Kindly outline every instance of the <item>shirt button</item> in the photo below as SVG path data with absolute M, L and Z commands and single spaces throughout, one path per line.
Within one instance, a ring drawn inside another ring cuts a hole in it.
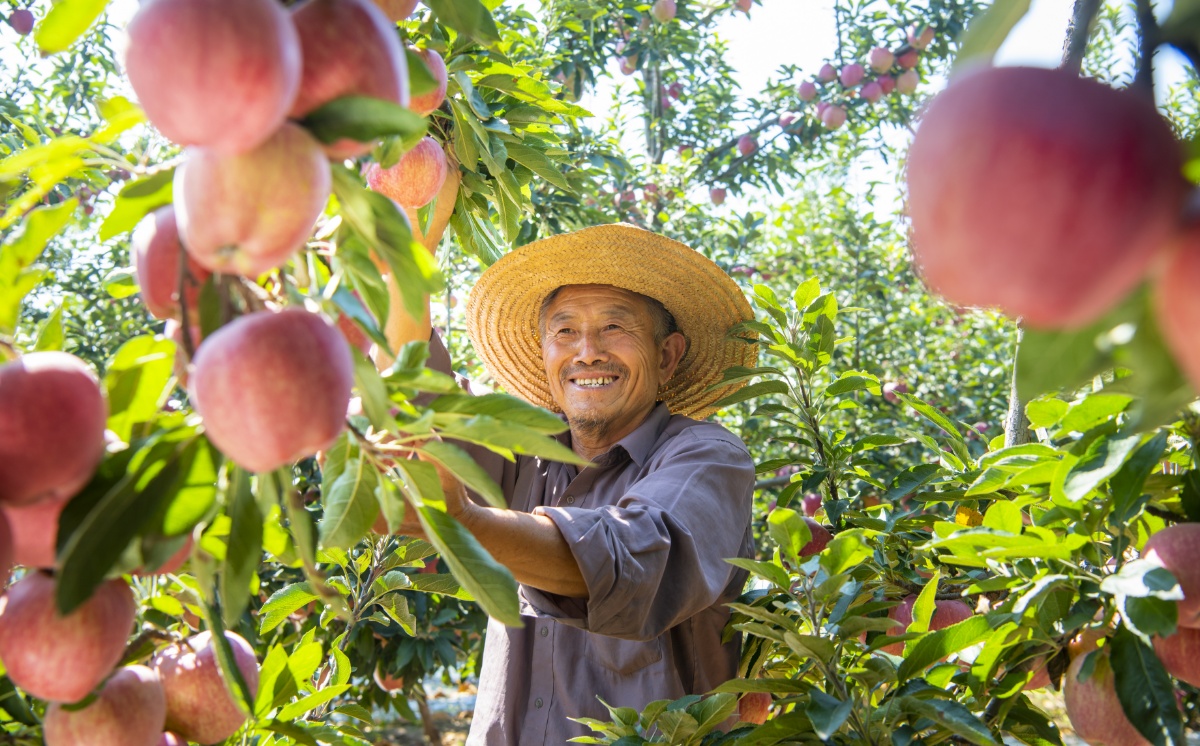
M 540 634 L 543 638 L 544 637 L 548 636 L 548 628 L 547 626 L 543 626 L 540 630 Z
M 536 708 L 540 709 L 543 705 L 543 701 L 541 698 L 537 698 L 534 703 Z
M 565 502 L 569 505 L 573 504 L 575 499 L 573 496 L 570 496 L 566 497 Z

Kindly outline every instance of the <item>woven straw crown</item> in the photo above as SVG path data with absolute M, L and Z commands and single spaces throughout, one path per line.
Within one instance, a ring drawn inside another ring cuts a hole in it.
M 617 224 L 592 227 L 536 241 L 510 252 L 485 271 L 473 289 L 467 304 L 467 331 L 487 370 L 507 391 L 537 405 L 559 412 L 550 392 L 542 358 L 538 322 L 540 307 L 545 297 L 563 285 L 608 284 L 659 300 L 671 313 L 690 344 L 673 378 L 660 389 L 660 399 L 666 402 L 671 412 L 701 419 L 715 411 L 713 404 L 745 383 L 713 388 L 730 365 L 754 366 L 758 347 L 728 336 L 728 329 L 738 322 L 753 319 L 753 311 L 737 284 L 716 264 L 684 244 L 629 224 Z

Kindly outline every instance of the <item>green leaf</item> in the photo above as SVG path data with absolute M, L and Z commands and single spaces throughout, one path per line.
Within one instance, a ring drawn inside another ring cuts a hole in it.
M 940 579 L 941 572 L 939 568 L 928 581 L 917 596 L 912 609 L 912 619 L 906 631 L 913 633 L 922 633 L 928 631 L 931 619 L 936 610 L 936 596 Z
M 508 140 L 506 144 L 507 155 L 515 161 L 525 166 L 542 178 L 569 193 L 574 193 L 574 191 L 559 168 L 559 166 L 541 151 L 532 147 Z
M 962 436 L 958 428 L 935 407 L 912 395 L 897 392 L 896 395 L 904 402 L 957 440 L 962 440 Z
M 410 95 L 417 96 L 434 91 L 438 88 L 438 83 L 432 74 L 422 55 L 418 54 L 410 47 L 406 47 L 405 51 L 407 64 Z
M 867 390 L 876 395 L 880 395 L 880 385 L 876 376 L 848 373 L 842 375 L 839 379 L 830 384 L 825 390 L 826 396 L 834 396 L 863 390 Z
M 828 544 L 820 556 L 820 565 L 831 576 L 840 574 L 873 556 L 875 550 L 867 543 L 867 537 L 874 532 L 869 532 L 865 529 L 851 529 L 838 533 Z
M 151 175 L 127 182 L 118 193 L 111 211 L 105 218 L 99 229 L 99 238 L 103 242 L 135 228 L 140 221 L 156 209 L 172 203 L 174 167 L 155 172 Z
M 69 502 L 60 521 L 59 552 L 61 567 L 56 588 L 56 603 L 61 613 L 68 613 L 89 597 L 101 583 L 134 537 L 177 490 L 185 454 L 200 447 L 202 441 L 189 429 L 159 432 L 132 456 L 125 476 L 110 486 L 102 482 L 95 482 Z
M 60 303 L 48 318 L 43 323 L 39 329 L 34 346 L 34 351 L 62 351 L 64 339 L 63 324 L 63 303 Z
M 896 701 L 902 711 L 925 717 L 971 743 L 981 746 L 1000 746 L 986 725 L 981 721 L 963 705 L 956 701 L 939 699 L 920 699 L 915 696 L 901 696 Z
M 25 296 L 39 284 L 46 274 L 45 270 L 33 264 L 41 255 L 50 239 L 64 229 L 70 220 L 77 205 L 73 200 L 68 200 L 58 206 L 35 208 L 25 217 L 21 232 L 12 240 L 0 247 L 0 333 L 11 335 L 15 332 L 22 302 Z
M 225 560 L 221 570 L 219 586 L 223 619 L 226 625 L 234 625 L 249 603 L 251 592 L 251 580 L 255 577 L 262 555 L 263 519 L 251 488 L 249 474 L 240 468 L 232 467 L 230 476 L 228 493 L 226 497 L 231 525 Z
M 1171 744 L 1182 746 L 1186 743 L 1181 718 L 1175 696 L 1174 684 L 1149 645 L 1139 639 L 1124 626 L 1108 639 L 1111 650 L 1111 663 L 1117 695 L 1126 716 L 1139 732 L 1156 746 Z
M 750 572 L 771 582 L 781 589 L 790 589 L 791 581 L 787 572 L 777 564 L 743 558 L 726 558 L 725 562 Z
M 1083 433 L 1123 412 L 1131 402 L 1131 398 L 1125 394 L 1099 393 L 1089 395 L 1082 400 L 1071 405 L 1059 425 L 1059 432 L 1065 433 L 1076 432 Z
M 1136 597 L 1154 597 L 1171 601 L 1178 601 L 1184 598 L 1183 591 L 1172 573 L 1154 562 L 1144 559 L 1137 559 L 1125 563 L 1117 573 L 1105 577 L 1099 587 L 1104 593 Z
M 984 516 L 983 526 L 1014 534 L 1020 534 L 1022 530 L 1023 520 L 1021 509 L 1011 502 L 1001 500 L 992 504 L 987 510 Z
M 49 11 L 37 26 L 34 38 L 40 50 L 47 54 L 55 54 L 66 50 L 92 25 L 108 5 L 108 0 L 60 0 L 51 6 Z
M 293 721 L 342 695 L 351 687 L 348 683 L 339 685 L 331 685 L 316 691 L 286 706 L 279 711 L 277 719 L 284 722 Z
M 559 442 L 525 426 L 502 421 L 491 417 L 480 415 L 467 420 L 455 420 L 441 424 L 441 431 L 445 436 L 484 446 L 502 454 L 509 453 L 535 456 L 554 461 L 586 466 L 590 463 Z
M 363 96 L 351 95 L 332 100 L 306 115 L 300 123 L 322 142 L 328 144 L 333 143 L 343 138 L 365 143 L 386 136 L 393 135 L 407 139 L 417 139 L 426 131 L 427 123 L 424 117 L 419 116 L 408 108 L 387 100 Z
M 1029 402 L 1025 408 L 1026 416 L 1030 422 L 1030 427 L 1034 429 L 1052 427 L 1060 422 L 1068 410 L 1068 403 L 1055 397 L 1043 397 Z
M 368 531 L 378 515 L 379 504 L 375 496 L 375 489 L 378 483 L 378 472 L 366 459 L 354 458 L 347 460 L 344 470 L 328 488 L 322 498 L 324 514 L 318 525 L 318 530 L 321 546 L 345 549 L 353 547 Z
M 175 342 L 146 335 L 133 338 L 121 345 L 110 362 L 104 381 L 109 407 L 108 429 L 112 430 L 122 441 L 130 442 L 136 425 L 152 422 L 158 414 L 173 372 L 175 357 Z
M 485 47 L 498 43 L 500 39 L 499 31 L 489 12 L 479 0 L 427 0 L 426 4 L 430 7 L 439 22 L 447 25 Z
M 721 408 L 762 396 L 773 394 L 787 394 L 790 390 L 786 382 L 777 380 L 767 380 L 746 386 L 716 402 L 713 406 Z
M 967 63 L 976 64 L 989 61 L 1008 37 L 1012 30 L 1028 11 L 1031 4 L 1030 0 L 1009 0 L 1005 2 L 995 3 L 972 20 L 960 39 L 959 50 L 954 61 L 954 72 L 961 72 L 968 67 Z
M 461 449 L 451 443 L 435 441 L 428 441 L 419 450 L 444 467 L 457 477 L 469 488 L 481 495 L 491 506 L 502 509 L 507 508 L 507 503 L 500 487 L 477 462 Z
M 564 432 L 568 427 L 562 418 L 542 408 L 528 403 L 516 397 L 504 394 L 493 393 L 480 395 L 454 394 L 437 397 L 427 406 L 435 412 L 446 414 L 453 413 L 467 415 L 486 415 L 502 421 L 521 425 L 547 435 L 553 435 Z
M 248 715 L 253 715 L 256 691 L 250 687 L 242 673 L 225 630 L 220 615 L 214 613 L 211 605 L 205 604 L 206 608 L 205 620 L 209 625 L 212 636 L 212 647 L 222 681 L 238 708 Z
M 812 539 L 811 531 L 805 521 L 796 511 L 786 508 L 776 508 L 767 516 L 768 532 L 771 538 L 793 563 L 800 563 L 800 553 Z
M 993 630 L 994 620 L 982 615 L 975 615 L 963 621 L 940 630 L 928 633 L 914 642 L 910 641 L 907 647 L 905 657 L 897 672 L 898 679 L 902 682 L 910 678 L 926 668 L 954 653 L 958 652 L 987 638 Z
M 508 569 L 496 562 L 469 532 L 448 514 L 434 507 L 419 506 L 417 512 L 428 539 L 435 547 L 461 585 L 471 594 L 490 617 L 508 626 L 520 627 L 524 624 L 520 615 L 516 583 Z
M 1114 476 L 1109 479 L 1109 486 L 1113 499 L 1113 519 L 1121 523 L 1125 523 L 1134 519 L 1134 506 L 1141 495 L 1146 480 L 1157 467 L 1168 445 L 1168 431 L 1160 430 L 1155 436 L 1140 446 Z
M 821 293 L 820 283 L 817 277 L 812 277 L 799 284 L 796 289 L 793 295 L 794 302 L 797 309 L 806 309 Z
M 1132 435 L 1127 437 L 1114 439 L 1106 436 L 1099 437 L 1092 441 L 1084 454 L 1068 471 L 1063 482 L 1063 491 L 1068 499 L 1077 502 L 1085 498 L 1088 494 L 1120 469 L 1129 455 L 1140 441 L 1140 436 Z
M 946 471 L 937 464 L 918 464 L 898 474 L 894 480 L 891 487 L 883 498 L 883 502 L 891 502 L 913 492 L 923 485 L 941 476 Z
M 839 700 L 817 689 L 809 691 L 809 702 L 805 709 L 805 713 L 808 717 L 818 738 L 827 742 L 841 727 L 849 716 L 853 708 L 853 700 Z
M 298 582 L 284 587 L 272 594 L 258 611 L 259 621 L 259 633 L 264 634 L 274 629 L 284 622 L 288 617 L 309 603 L 321 597 L 314 592 L 308 582 Z

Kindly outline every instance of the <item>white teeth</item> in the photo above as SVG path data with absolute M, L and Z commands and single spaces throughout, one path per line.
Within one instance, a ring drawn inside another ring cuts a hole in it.
M 607 378 L 579 379 L 574 381 L 577 385 L 584 386 L 601 386 L 606 385 L 616 380 L 612 377 L 605 377 Z

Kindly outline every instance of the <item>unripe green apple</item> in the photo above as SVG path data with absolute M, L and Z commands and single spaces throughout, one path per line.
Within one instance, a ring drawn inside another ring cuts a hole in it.
M 166 715 L 166 699 L 162 684 L 157 674 L 149 668 L 139 665 L 132 665 L 117 671 L 104 685 L 96 699 L 79 710 L 67 710 L 59 703 L 52 703 L 47 707 L 44 719 L 44 746 L 159 746 Z
M 124 64 L 130 82 L 150 122 L 165 136 L 182 146 L 204 146 L 225 154 L 247 152 L 264 143 L 284 122 L 300 82 L 302 62 L 298 35 L 285 8 L 274 0 L 146 0 L 126 28 L 128 40 Z
M 101 584 L 89 599 L 65 616 L 59 614 L 54 600 L 56 581 L 42 572 L 33 572 L 14 584 L 0 600 L 0 656 L 13 683 L 33 696 L 50 701 L 70 703 L 83 699 L 111 672 L 123 655 L 126 641 L 134 626 L 136 606 L 131 590 L 123 580 L 115 579 Z

